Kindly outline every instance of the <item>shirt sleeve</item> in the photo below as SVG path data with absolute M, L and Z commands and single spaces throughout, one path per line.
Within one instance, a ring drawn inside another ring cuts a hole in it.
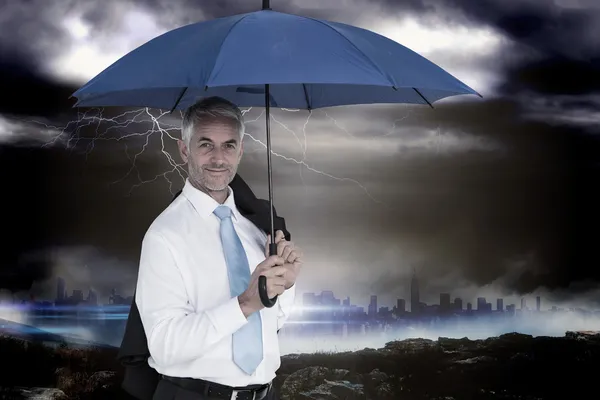
M 288 319 L 293 309 L 295 300 L 296 288 L 295 284 L 279 296 L 277 301 L 279 310 L 278 314 L 277 325 L 277 330 L 280 330 Z
M 233 333 L 246 324 L 247 320 L 242 311 L 237 298 L 235 297 L 211 309 L 195 312 L 189 301 L 182 276 L 173 256 L 169 245 L 163 236 L 155 232 L 146 234 L 142 243 L 140 262 L 136 291 L 136 301 L 148 343 L 150 355 L 159 366 L 166 366 L 191 361 L 201 356 L 220 340 Z

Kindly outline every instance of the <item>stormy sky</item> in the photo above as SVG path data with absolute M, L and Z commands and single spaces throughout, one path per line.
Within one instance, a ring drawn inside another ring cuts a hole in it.
M 600 9 L 594 0 L 512 0 L 358 1 L 270 0 L 274 10 L 352 24 L 383 34 L 428 58 L 484 95 L 443 100 L 432 109 L 414 105 L 380 105 L 337 107 L 312 111 L 274 110 L 272 125 L 274 151 L 284 157 L 274 157 L 275 206 L 287 221 L 295 242 L 305 250 L 307 261 L 299 285 L 300 292 L 329 290 L 364 306 L 370 294 L 378 294 L 382 305 L 393 305 L 397 297 L 408 298 L 410 273 L 414 267 L 421 278 L 424 301 L 435 303 L 443 290 L 472 302 L 476 296 L 504 296 L 516 303 L 521 295 L 543 295 L 545 304 L 598 305 L 599 257 L 597 250 L 600 114 Z M 55 275 L 65 276 L 69 289 L 93 287 L 105 296 L 111 286 L 131 295 L 136 275 L 140 243 L 146 228 L 182 185 L 184 175 L 173 138 L 179 137 L 180 114 L 161 115 L 160 110 L 72 109 L 72 92 L 127 52 L 162 33 L 188 23 L 257 10 L 261 1 L 132 0 L 90 1 L 0 1 L 0 148 L 5 236 L 1 255 L 3 284 L 17 290 L 36 280 L 32 290 L 36 296 L 53 295 Z M 263 109 L 247 110 L 246 153 L 239 171 L 261 197 L 267 196 Z

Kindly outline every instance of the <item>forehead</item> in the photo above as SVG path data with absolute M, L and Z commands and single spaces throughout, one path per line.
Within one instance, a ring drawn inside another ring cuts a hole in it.
M 214 141 L 224 141 L 232 139 L 239 139 L 239 130 L 237 122 L 228 118 L 218 117 L 205 117 L 194 122 L 193 137 L 198 140 L 204 138 Z

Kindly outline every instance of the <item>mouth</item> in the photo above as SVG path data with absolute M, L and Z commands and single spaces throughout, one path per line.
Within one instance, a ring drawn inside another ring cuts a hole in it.
M 229 171 L 225 169 L 226 170 L 210 169 L 207 168 L 206 170 L 212 173 L 223 173 Z

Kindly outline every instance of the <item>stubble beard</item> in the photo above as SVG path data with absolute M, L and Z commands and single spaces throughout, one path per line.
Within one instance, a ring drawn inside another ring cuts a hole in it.
M 227 167 L 228 172 L 219 178 L 214 178 L 210 176 L 208 171 L 204 170 L 201 166 L 199 166 L 191 160 L 189 160 L 188 175 L 191 184 L 198 189 L 208 194 L 208 192 L 221 192 L 226 191 L 236 172 L 231 166 Z

